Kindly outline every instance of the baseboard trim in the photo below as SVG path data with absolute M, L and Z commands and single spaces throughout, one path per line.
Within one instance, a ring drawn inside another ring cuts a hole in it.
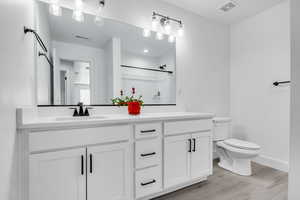
M 288 162 L 276 159 L 266 156 L 261 155 L 252 160 L 259 164 L 267 166 L 281 171 L 288 172 L 289 170 L 289 166 Z

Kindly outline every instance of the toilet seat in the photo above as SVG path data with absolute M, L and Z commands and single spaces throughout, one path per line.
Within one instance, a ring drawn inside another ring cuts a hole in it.
M 225 144 L 235 148 L 247 150 L 259 150 L 260 148 L 260 146 L 254 143 L 248 142 L 243 140 L 235 139 L 231 138 L 231 139 L 224 140 L 224 142 Z
M 221 167 L 225 169 L 240 175 L 246 176 L 250 176 L 252 174 L 251 169 L 251 160 L 257 156 L 258 156 L 260 151 L 260 147 L 256 144 L 250 143 L 245 141 L 234 139 L 227 139 L 229 140 L 220 141 L 216 143 L 217 151 L 220 157 L 220 162 L 217 164 Z
M 220 141 L 215 144 L 219 147 L 221 147 L 231 152 L 233 152 L 241 154 L 250 156 L 253 155 L 258 154 L 259 150 L 260 149 L 254 150 L 239 148 L 226 144 L 224 141 Z

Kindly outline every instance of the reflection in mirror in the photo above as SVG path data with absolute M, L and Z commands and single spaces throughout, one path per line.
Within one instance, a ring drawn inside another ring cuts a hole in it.
M 105 19 L 103 24 L 100 26 L 94 23 L 94 16 L 85 14 L 84 21 L 81 23 L 72 19 L 72 10 L 66 8 L 62 8 L 62 16 L 55 16 L 48 14 L 49 6 L 47 3 L 36 1 L 36 29 L 49 50 L 47 56 L 52 59 L 53 69 L 44 57 L 38 56 L 38 52 L 44 52 L 36 44 L 36 51 L 38 102 L 39 105 L 75 105 L 82 101 L 85 105 L 112 105 L 111 99 L 120 95 L 120 90 L 123 90 L 125 95 L 131 95 L 130 91 L 133 86 L 136 90 L 136 96 L 142 95 L 145 104 L 176 104 L 176 55 L 175 42 L 168 41 L 167 36 L 162 40 L 157 40 L 154 32 L 148 37 L 143 36 L 143 29 L 127 24 L 112 20 Z

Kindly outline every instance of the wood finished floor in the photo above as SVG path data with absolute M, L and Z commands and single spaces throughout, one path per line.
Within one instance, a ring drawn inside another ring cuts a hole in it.
M 214 162 L 214 174 L 209 177 L 207 181 L 203 182 L 164 196 L 154 199 L 157 200 L 287 200 L 288 181 L 288 177 L 287 173 L 283 172 L 267 167 L 254 163 L 252 163 L 253 176 L 249 177 L 245 177 L 233 174 L 229 172 L 218 167 L 216 162 Z

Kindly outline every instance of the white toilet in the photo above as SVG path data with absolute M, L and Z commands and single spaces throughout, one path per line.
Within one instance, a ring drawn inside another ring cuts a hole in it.
M 251 167 L 251 160 L 259 155 L 260 146 L 256 144 L 241 140 L 229 138 L 230 134 L 230 128 L 231 118 L 214 118 L 213 120 L 214 124 L 214 128 L 213 139 L 216 144 L 216 151 L 220 159 L 219 166 L 234 173 L 245 176 L 249 176 L 252 174 Z

